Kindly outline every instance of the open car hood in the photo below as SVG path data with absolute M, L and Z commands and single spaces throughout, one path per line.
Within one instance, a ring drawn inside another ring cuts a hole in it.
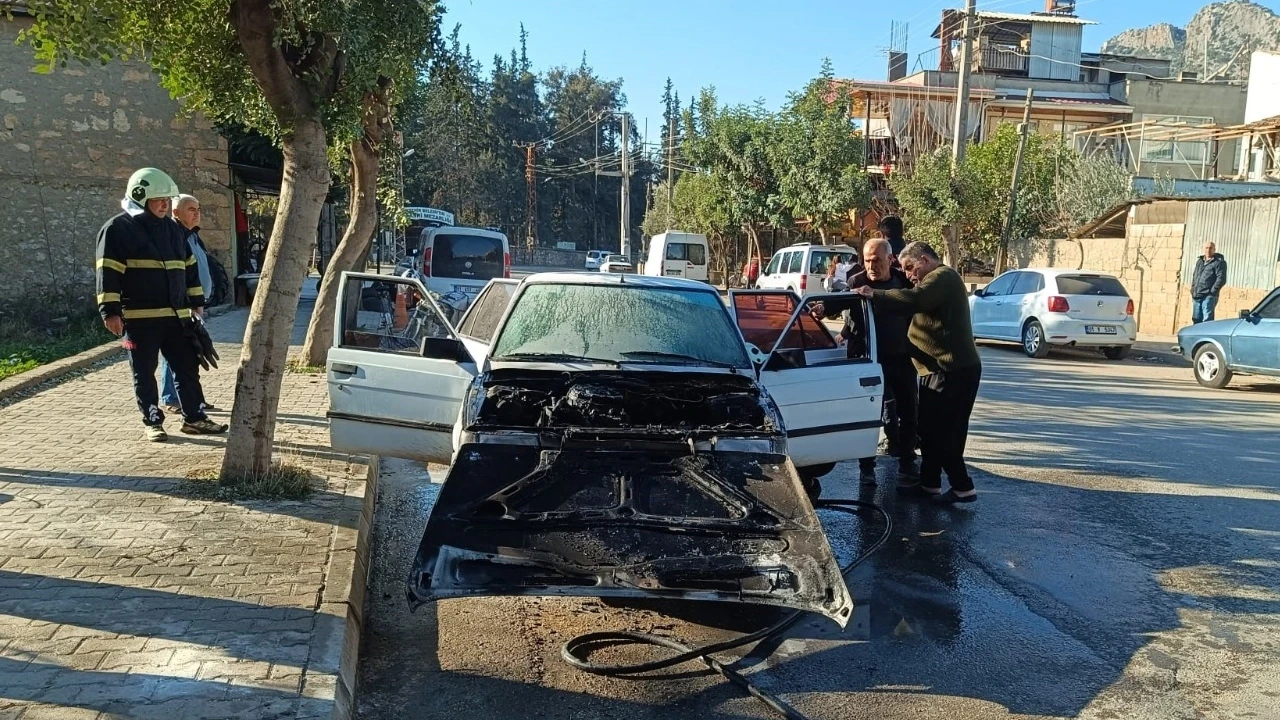
M 672 441 L 602 443 L 565 441 L 556 451 L 525 445 L 479 443 L 462 446 L 432 511 L 410 575 L 409 600 L 415 605 L 437 599 L 477 595 L 557 595 L 672 598 L 744 602 L 807 610 L 825 615 L 844 626 L 854 606 L 819 520 L 786 456 L 752 452 L 696 452 L 687 444 Z

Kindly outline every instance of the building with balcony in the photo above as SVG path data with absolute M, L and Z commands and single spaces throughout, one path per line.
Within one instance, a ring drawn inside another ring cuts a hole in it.
M 971 64 L 970 111 L 965 133 L 972 141 L 983 142 L 1002 122 L 1020 122 L 1028 89 L 1034 92 L 1031 117 L 1032 129 L 1044 135 L 1056 135 L 1085 153 L 1109 153 L 1135 173 L 1177 178 L 1209 179 L 1231 173 L 1236 165 L 1236 141 L 1182 138 L 1185 133 L 1243 122 L 1246 94 L 1240 85 L 1197 78 L 1193 72 L 1172 77 L 1170 61 L 1082 51 L 1082 29 L 1093 22 L 1075 16 L 1073 1 L 1047 0 L 1045 13 L 978 12 Z M 931 35 L 939 44 L 909 65 L 900 54 L 890 58 L 889 81 L 844 81 L 841 86 L 854 97 L 854 115 L 864 126 L 868 140 L 868 167 L 871 172 L 888 173 L 909 167 L 918 156 L 952 143 L 964 19 L 963 10 L 947 9 Z

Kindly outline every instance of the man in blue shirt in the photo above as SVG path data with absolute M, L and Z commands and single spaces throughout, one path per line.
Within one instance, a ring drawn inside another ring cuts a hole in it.
M 177 198 L 173 211 L 174 219 L 180 227 L 185 238 L 196 260 L 200 282 L 206 299 L 212 297 L 213 285 L 208 254 L 203 242 L 199 235 L 201 212 L 199 201 L 193 196 L 184 193 Z M 160 367 L 162 378 L 161 402 L 172 411 L 181 411 L 180 403 L 175 386 L 174 375 L 166 360 L 162 359 Z M 201 397 L 201 411 L 218 410 Z

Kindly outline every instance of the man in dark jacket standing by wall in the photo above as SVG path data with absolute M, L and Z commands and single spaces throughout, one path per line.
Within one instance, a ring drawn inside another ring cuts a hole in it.
M 946 504 L 976 501 L 976 491 L 963 459 L 970 417 L 979 387 L 982 369 L 972 330 L 967 291 L 962 278 L 956 271 L 942 264 L 934 250 L 923 242 L 913 242 L 906 246 L 899 259 L 904 272 L 916 286 L 909 289 L 878 290 L 871 287 L 861 287 L 855 292 L 872 299 L 874 308 L 913 314 L 908 336 L 912 346 L 912 358 L 920 380 L 919 416 L 921 449 L 920 488 L 936 502 Z M 942 492 L 941 477 L 944 470 L 952 487 L 947 493 Z
M 163 354 L 174 372 L 184 417 L 182 432 L 189 434 L 215 434 L 225 432 L 228 426 L 209 421 L 201 408 L 202 392 L 197 374 L 198 356 L 188 331 L 193 315 L 203 312 L 204 295 L 195 258 L 178 225 L 168 217 L 172 197 L 180 194 L 170 176 L 155 168 L 142 168 L 130 177 L 122 206 L 125 211 L 107 221 L 99 233 L 96 253 L 97 300 L 105 328 L 123 339 L 124 347 L 128 350 L 136 397 L 149 440 L 156 442 L 168 440 L 163 425 L 165 418 L 159 406 L 156 372 L 159 354 Z
M 888 440 L 888 454 L 898 458 L 900 488 L 918 485 L 919 475 L 916 466 L 917 373 L 911 359 L 908 331 L 912 314 L 890 310 L 886 305 L 873 306 L 879 363 L 885 375 L 885 433 Z M 908 289 L 912 286 L 906 275 L 892 266 L 893 258 L 889 242 L 884 237 L 867 240 L 863 247 L 863 269 L 849 280 L 851 290 L 866 287 L 878 290 Z M 854 311 L 866 299 L 855 295 L 848 299 L 828 300 L 815 309 L 824 315 L 833 315 L 838 312 L 849 311 L 842 334 L 852 350 L 865 348 L 867 332 L 862 314 Z M 865 486 L 876 483 L 876 461 L 874 456 L 860 459 L 860 480 Z
M 1216 252 L 1216 245 L 1211 241 L 1204 244 L 1203 253 L 1197 260 L 1192 277 L 1191 290 L 1193 303 L 1192 314 L 1193 323 L 1213 321 L 1220 292 L 1227 282 L 1227 265 L 1224 257 Z

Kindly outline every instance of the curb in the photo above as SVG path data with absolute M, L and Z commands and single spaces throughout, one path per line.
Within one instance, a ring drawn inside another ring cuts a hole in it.
M 38 386 L 62 380 L 75 372 L 97 364 L 125 351 L 117 339 L 78 354 L 58 360 L 4 380 L 0 381 L 0 400 L 4 400 Z M 236 309 L 232 304 L 208 309 L 206 316 L 212 318 L 226 314 Z
M 372 549 L 372 531 L 377 501 L 380 472 L 380 458 L 373 456 L 368 458 L 366 479 L 358 529 L 345 531 L 354 536 L 342 564 L 346 577 L 345 591 L 346 619 L 336 688 L 333 720 L 349 720 L 355 717 L 359 688 L 359 661 L 361 654 Z

